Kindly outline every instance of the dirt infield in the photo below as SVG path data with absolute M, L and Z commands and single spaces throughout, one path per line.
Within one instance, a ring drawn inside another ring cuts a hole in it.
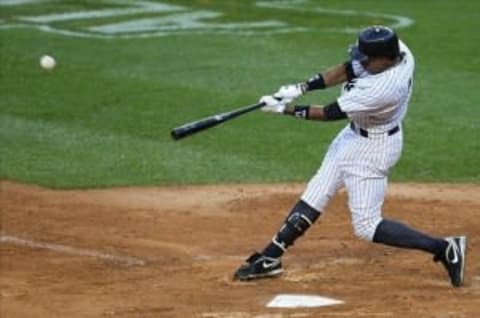
M 391 185 L 385 204 L 384 215 L 401 220 L 436 235 L 467 234 L 469 238 L 466 286 L 458 289 L 452 288 L 443 269 L 424 253 L 384 247 L 359 241 L 353 236 L 345 195 L 341 192 L 331 203 L 325 216 L 284 257 L 285 274 L 280 278 L 247 283 L 231 282 L 232 273 L 252 250 L 261 248 L 274 234 L 302 190 L 304 185 L 242 185 L 134 188 L 76 191 L 59 191 L 7 181 L 1 181 L 0 296 L 0 317 L 164 317 L 240 318 L 327 317 L 480 317 L 480 185 Z M 342 300 L 345 304 L 320 308 L 275 309 L 264 306 L 276 295 L 282 293 L 319 295 Z

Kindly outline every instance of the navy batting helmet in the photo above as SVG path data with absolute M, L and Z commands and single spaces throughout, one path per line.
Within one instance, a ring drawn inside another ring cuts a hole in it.
M 391 29 L 384 26 L 371 26 L 362 30 L 359 34 L 357 44 L 350 48 L 350 55 L 352 59 L 363 61 L 367 60 L 370 57 L 385 57 L 393 59 L 400 55 L 398 35 Z

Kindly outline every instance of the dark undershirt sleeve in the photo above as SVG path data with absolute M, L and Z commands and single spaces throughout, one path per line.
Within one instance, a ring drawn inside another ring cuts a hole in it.
M 326 106 L 324 106 L 323 110 L 324 112 L 326 122 L 327 121 L 339 120 L 347 118 L 347 114 L 341 110 L 339 105 L 337 101 L 334 102 Z

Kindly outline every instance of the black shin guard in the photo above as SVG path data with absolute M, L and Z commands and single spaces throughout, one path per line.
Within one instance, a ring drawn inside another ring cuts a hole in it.
M 412 229 L 401 223 L 395 221 L 383 219 L 377 228 L 373 240 L 375 242 L 397 247 L 422 250 L 437 255 L 445 249 L 447 244 L 445 240 L 434 238 Z
M 286 250 L 290 246 L 294 243 L 296 239 L 303 235 L 313 223 L 317 220 L 321 213 L 312 208 L 307 204 L 300 200 L 294 207 L 285 221 L 283 225 L 270 244 L 264 249 L 263 254 L 269 257 L 276 258 L 280 257 Z

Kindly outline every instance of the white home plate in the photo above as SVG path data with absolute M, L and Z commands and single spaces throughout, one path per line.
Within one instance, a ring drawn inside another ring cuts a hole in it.
M 345 303 L 342 301 L 325 297 L 308 295 L 281 294 L 274 297 L 267 305 L 267 307 L 274 308 L 287 308 L 310 307 L 317 307 L 335 305 Z

